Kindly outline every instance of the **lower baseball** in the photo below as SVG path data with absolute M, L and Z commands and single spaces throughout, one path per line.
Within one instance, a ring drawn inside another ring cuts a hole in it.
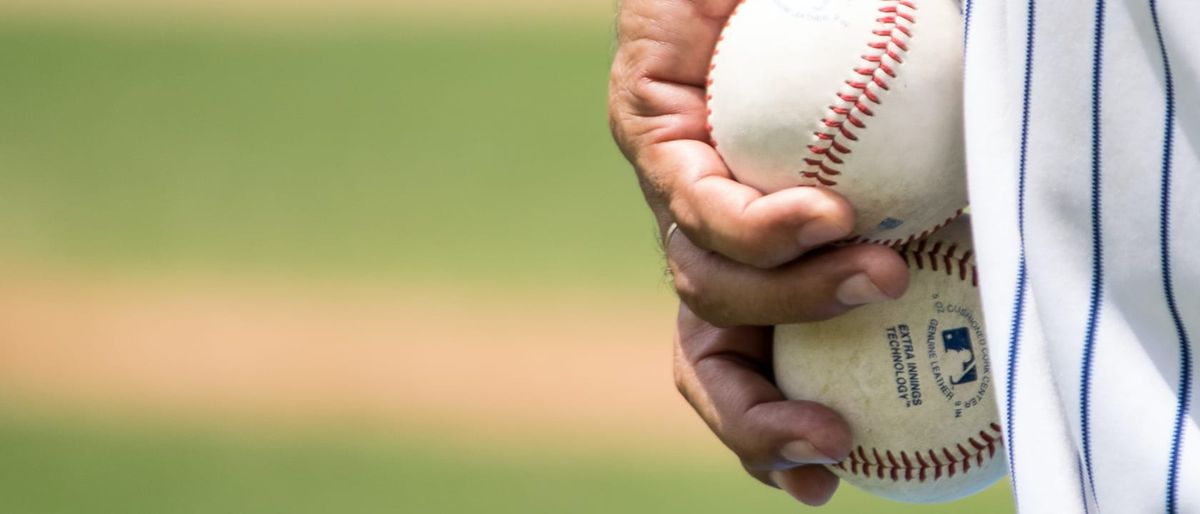
M 923 503 L 949 501 L 978 492 L 1002 478 L 1006 468 L 988 350 L 977 288 L 968 215 L 927 238 L 898 248 L 911 269 L 910 288 L 904 297 L 893 302 L 865 306 L 830 321 L 776 327 L 775 337 L 775 366 L 777 383 L 789 398 L 819 401 L 843 415 L 851 427 L 854 448 L 849 458 L 829 468 L 845 481 L 874 494 L 900 501 Z

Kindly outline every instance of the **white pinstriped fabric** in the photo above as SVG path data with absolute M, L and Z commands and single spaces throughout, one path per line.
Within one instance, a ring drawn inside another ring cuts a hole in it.
M 1200 321 L 1200 34 L 1192 25 L 1200 4 L 1193 0 L 967 0 L 966 133 L 971 200 L 982 293 L 999 387 L 998 396 L 1020 512 L 1087 513 L 1200 512 L 1200 388 L 1196 366 Z

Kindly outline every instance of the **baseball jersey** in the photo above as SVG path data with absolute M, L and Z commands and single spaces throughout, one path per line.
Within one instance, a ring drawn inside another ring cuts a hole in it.
M 1200 338 L 1200 54 L 1200 32 L 1191 24 L 1197 0 L 970 0 L 966 2 L 966 135 L 969 183 L 982 294 L 998 387 L 997 394 L 1016 499 L 1022 513 L 1200 513 L 1200 431 L 1197 413 L 1196 338 Z

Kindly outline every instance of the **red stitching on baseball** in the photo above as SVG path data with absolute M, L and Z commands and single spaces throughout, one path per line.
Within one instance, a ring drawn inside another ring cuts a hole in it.
M 746 0 L 740 0 L 734 7 L 724 25 L 721 32 L 718 36 L 711 57 L 706 80 L 706 89 L 711 89 L 714 82 L 712 75 L 716 67 L 715 58 L 720 52 L 720 43 L 724 41 L 724 35 L 738 11 L 742 6 Z M 707 106 L 706 130 L 710 144 L 713 148 L 717 148 L 717 142 L 713 136 L 713 125 L 712 120 L 713 112 L 710 106 L 713 98 L 711 93 L 706 93 L 706 102 Z
M 862 78 L 847 80 L 850 91 L 837 91 L 836 98 L 845 104 L 832 106 L 819 125 L 829 132 L 818 131 L 809 151 L 818 158 L 803 160 L 807 168 L 799 172 L 802 177 L 816 180 L 824 186 L 834 186 L 838 183 L 830 177 L 840 175 L 841 171 L 826 164 L 825 160 L 837 165 L 845 163 L 827 150 L 831 148 L 844 155 L 852 152 L 839 138 L 852 142 L 858 140 L 855 130 L 847 126 L 846 121 L 856 129 L 865 130 L 867 126 L 862 118 L 874 116 L 874 112 L 867 106 L 866 101 L 878 105 L 882 103 L 878 92 L 890 90 L 889 81 L 897 77 L 895 66 L 904 63 L 900 55 L 908 51 L 908 40 L 913 34 L 911 26 L 917 22 L 911 11 L 917 11 L 915 3 L 909 0 L 880 0 L 885 4 L 877 10 L 884 15 L 875 20 L 879 25 L 870 32 L 878 39 L 868 42 L 867 47 L 872 50 L 860 56 L 866 64 L 852 68 L 854 74 Z M 714 58 L 719 54 L 719 47 L 724 38 L 724 33 L 746 0 L 740 0 L 734 8 L 723 29 L 712 54 Z M 715 149 L 718 145 L 713 135 L 712 110 L 708 109 L 706 128 L 710 143 Z M 712 74 L 716 67 L 715 60 L 710 65 L 706 85 L 711 88 L 713 84 Z M 706 100 L 711 102 L 713 96 L 707 95 Z M 891 63 L 885 63 L 885 56 Z
M 839 153 L 850 153 L 850 149 L 839 141 L 839 137 L 851 142 L 859 140 L 854 129 L 867 129 L 863 118 L 875 116 L 873 112 L 864 101 L 876 104 L 882 103 L 879 92 L 891 90 L 889 81 L 897 76 L 895 69 L 883 61 L 885 55 L 896 64 L 902 63 L 899 54 L 908 51 L 907 38 L 913 37 L 910 25 L 916 23 L 912 14 L 899 8 L 915 11 L 916 7 L 912 2 L 904 0 L 881 0 L 887 3 L 878 10 L 886 15 L 876 19 L 879 24 L 871 33 L 881 39 L 868 42 L 867 47 L 875 51 L 862 56 L 865 65 L 859 65 L 851 70 L 863 79 L 850 79 L 845 82 L 853 91 L 838 91 L 837 98 L 848 105 L 831 107 L 822 123 L 828 129 L 836 129 L 836 133 L 818 132 L 816 143 L 809 148 L 814 154 L 839 165 L 844 163 L 836 161 L 831 152 L 814 150 L 825 141 Z M 828 165 L 818 165 L 806 159 L 809 169 L 801 175 L 808 177 L 813 171 L 828 176 L 840 174 L 838 170 Z M 837 185 L 831 180 L 821 181 L 827 185 Z
M 834 466 L 845 472 L 868 478 L 889 479 L 893 482 L 923 482 L 930 479 L 938 480 L 944 476 L 953 478 L 956 474 L 970 472 L 973 468 L 981 468 L 988 459 L 995 458 L 997 448 L 1003 445 L 1003 435 L 998 424 L 992 423 L 986 429 L 980 430 L 978 436 L 967 437 L 967 442 L 972 447 L 968 450 L 961 442 L 950 448 L 933 448 L 909 452 L 894 453 L 890 450 L 883 450 L 883 457 L 878 448 L 855 447 L 848 457 Z
M 904 239 L 868 239 L 858 235 L 854 235 L 840 241 L 839 244 L 847 245 L 850 244 L 875 244 L 887 246 L 899 246 L 908 244 L 927 237 L 931 234 L 944 227 L 962 215 L 964 209 L 959 209 L 955 214 L 941 223 L 926 231 L 920 234 L 916 234 Z
M 978 286 L 977 270 L 973 258 L 973 250 L 960 250 L 959 245 L 921 239 L 914 242 L 908 242 L 894 246 L 909 267 L 918 270 L 940 271 L 951 277 L 956 276 L 963 281 L 969 281 L 974 288 Z
M 929 449 L 911 452 L 884 450 L 882 456 L 878 448 L 856 447 L 847 458 L 833 466 L 850 474 L 883 480 L 911 482 L 924 482 L 930 479 L 936 480 L 970 472 L 974 468 L 981 468 L 988 459 L 994 458 L 997 448 L 1003 444 L 1002 433 L 998 424 L 992 423 L 976 436 L 968 437 L 967 442 L 972 449 L 967 449 L 962 442 L 950 447 Z

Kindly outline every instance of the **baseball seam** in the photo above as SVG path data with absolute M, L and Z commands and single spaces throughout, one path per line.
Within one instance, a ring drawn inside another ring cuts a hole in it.
M 881 480 L 926 482 L 969 472 L 974 467 L 982 467 L 987 460 L 995 457 L 998 446 L 1003 444 L 1001 427 L 996 423 L 992 423 L 978 434 L 950 447 L 934 448 L 910 452 L 857 446 L 848 458 L 833 466 L 847 473 Z M 978 278 L 973 251 L 945 241 L 922 240 L 897 246 L 897 250 L 910 268 L 940 272 L 970 282 L 973 287 L 978 287 Z
M 818 122 L 808 149 L 810 156 L 804 159 L 805 169 L 798 174 L 826 186 L 836 186 L 838 182 L 832 179 L 843 172 L 833 166 L 843 164 L 853 142 L 858 140 L 857 132 L 868 128 L 864 120 L 876 115 L 868 104 L 881 105 L 883 95 L 890 90 L 890 81 L 897 77 L 897 69 L 903 64 L 913 33 L 912 27 L 917 22 L 913 12 L 918 9 L 912 0 L 880 0 L 884 5 L 877 10 L 882 14 L 876 19 L 877 25 L 872 31 L 873 38 L 867 42 L 868 51 L 860 56 L 862 61 L 852 69 L 852 75 L 835 95 L 835 101 Z M 711 88 L 720 50 L 726 31 L 732 23 L 745 0 L 741 0 L 735 7 L 718 38 L 714 48 L 706 82 L 707 121 L 706 126 L 710 144 L 715 148 L 718 144 L 713 135 L 713 117 Z
M 716 68 L 716 61 L 721 49 L 721 44 L 724 40 L 726 32 L 736 17 L 737 14 L 746 0 L 740 0 L 734 7 L 730 15 L 727 19 L 718 37 L 711 56 L 710 63 L 706 80 L 706 132 L 708 135 L 710 145 L 714 148 L 718 147 L 714 135 L 712 100 L 711 88 L 714 83 L 713 73 Z
M 961 250 L 957 244 L 927 239 L 923 239 L 914 242 L 910 242 L 899 245 L 896 249 L 905 261 L 908 267 L 923 270 L 940 271 L 951 276 L 957 275 L 960 280 L 969 281 L 973 287 L 978 287 L 978 276 L 972 250 Z
M 852 474 L 876 479 L 908 482 L 915 481 L 937 480 L 967 473 L 974 467 L 982 467 L 986 460 L 994 458 L 998 447 L 1002 444 L 1002 433 L 999 424 L 991 423 L 987 429 L 980 431 L 977 437 L 969 437 L 965 442 L 969 449 L 962 442 L 954 446 L 912 452 L 884 450 L 882 455 L 877 447 L 868 449 L 861 446 L 854 449 L 848 458 L 834 465 L 839 469 Z
M 814 133 L 814 139 L 808 148 L 812 156 L 803 160 L 808 167 L 800 174 L 806 178 L 813 179 L 826 186 L 834 186 L 838 183 L 832 178 L 842 174 L 840 170 L 833 167 L 844 163 L 844 156 L 852 153 L 850 146 L 859 139 L 855 132 L 867 129 L 864 119 L 876 115 L 869 104 L 882 105 L 882 94 L 890 90 L 889 82 L 897 76 L 897 69 L 903 64 L 916 20 L 912 12 L 918 9 L 910 0 L 881 0 L 885 5 L 879 8 L 881 16 L 875 20 L 879 24 L 871 31 L 875 39 L 868 42 L 868 51 L 861 56 L 862 62 L 854 68 L 852 76 L 845 81 L 845 86 L 835 95 L 836 103 L 830 107 Z
M 836 167 L 845 163 L 845 157 L 852 153 L 853 143 L 859 140 L 858 134 L 867 129 L 867 123 L 863 120 L 876 116 L 871 105 L 882 105 L 882 96 L 891 90 L 891 83 L 898 75 L 897 71 L 905 61 L 914 32 L 916 4 L 914 0 L 880 0 L 884 5 L 878 8 L 879 14 L 865 53 L 860 56 L 861 62 L 853 68 L 851 76 L 836 94 L 824 117 L 818 121 L 811 142 L 807 147 L 809 155 L 803 159 L 804 169 L 798 173 L 804 178 L 814 182 L 808 185 L 837 186 L 835 178 L 843 173 Z M 718 147 L 714 132 L 711 88 L 714 83 L 713 76 L 726 32 L 746 0 L 741 0 L 734 8 L 718 38 L 713 51 L 706 82 L 706 129 L 711 146 Z M 959 210 L 956 214 L 930 229 L 903 239 L 869 239 L 854 235 L 841 243 L 849 244 L 865 243 L 892 246 L 923 238 L 956 219 L 963 212 Z
M 920 239 L 924 239 L 959 218 L 963 213 L 965 209 L 958 209 L 955 214 L 947 219 L 931 228 L 920 233 L 901 239 L 871 239 L 855 235 L 840 241 L 839 244 L 874 244 L 888 246 L 893 246 L 906 244 Z

